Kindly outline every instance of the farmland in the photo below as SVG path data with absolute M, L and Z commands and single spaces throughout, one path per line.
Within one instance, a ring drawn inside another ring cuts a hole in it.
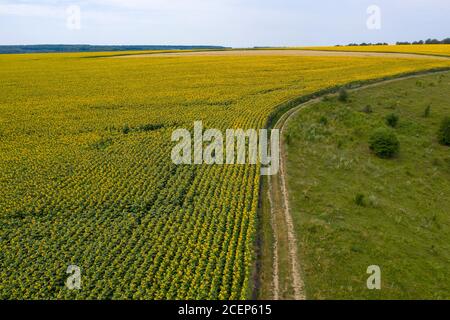
M 95 54 L 0 55 L 0 238 L 0 298 L 5 299 L 241 299 L 249 297 L 252 286 L 252 265 L 254 260 L 260 178 L 257 166 L 244 165 L 228 166 L 175 166 L 170 159 L 172 131 L 178 128 L 192 128 L 194 121 L 201 121 L 209 128 L 263 128 L 279 103 L 324 89 L 352 82 L 385 77 L 397 74 L 450 66 L 447 60 L 393 58 L 264 56 L 196 57 L 144 57 L 132 59 L 95 58 Z M 67 265 L 79 265 L 82 271 L 82 291 L 69 291 L 64 287 Z
M 304 277 L 306 294 L 311 299 L 450 299 L 449 275 L 450 244 L 450 156 L 449 147 L 439 143 L 437 133 L 442 121 L 450 112 L 448 94 L 450 90 L 450 74 L 447 72 L 383 84 L 350 93 L 347 102 L 340 101 L 336 96 L 326 97 L 322 101 L 305 106 L 288 122 L 286 133 L 287 170 L 291 210 L 298 238 L 298 249 Z M 400 151 L 391 159 L 377 158 L 368 146 L 372 132 L 390 126 L 400 142 Z M 367 277 L 366 270 L 369 265 L 379 265 L 382 273 L 381 290 L 367 290 L 366 283 Z M 387 122 L 394 118 L 399 120 Z
M 305 47 L 300 49 L 305 50 L 335 51 L 354 52 L 369 52 L 392 53 L 412 53 L 426 55 L 446 56 L 450 56 L 450 45 L 446 44 L 439 44 L 431 45 L 426 44 L 422 45 L 382 45 L 360 46 L 351 46 L 317 47 Z

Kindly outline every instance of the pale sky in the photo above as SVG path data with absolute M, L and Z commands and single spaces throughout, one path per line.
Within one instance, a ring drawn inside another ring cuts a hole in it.
M 96 44 L 220 45 L 236 47 L 324 45 L 345 44 L 352 42 L 382 42 L 409 41 L 431 38 L 443 39 L 450 36 L 450 0 L 89 0 L 0 0 L 0 45 L 13 44 Z M 381 29 L 368 29 L 367 22 L 369 15 L 366 10 L 372 5 L 377 5 L 381 11 Z M 72 11 L 66 9 L 74 5 L 80 8 L 80 30 Z

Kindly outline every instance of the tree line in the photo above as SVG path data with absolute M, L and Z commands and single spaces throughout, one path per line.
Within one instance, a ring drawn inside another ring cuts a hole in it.
M 434 39 L 429 38 L 431 39 L 410 42 L 404 41 L 406 42 L 396 42 L 396 45 L 415 45 L 434 44 L 450 44 L 450 38 L 446 38 L 442 40 Z M 371 46 L 390 45 L 387 43 L 381 43 L 383 42 L 375 43 L 366 43 L 364 42 L 359 44 L 357 43 L 351 43 L 344 46 Z M 336 45 L 336 47 L 340 47 L 343 45 Z

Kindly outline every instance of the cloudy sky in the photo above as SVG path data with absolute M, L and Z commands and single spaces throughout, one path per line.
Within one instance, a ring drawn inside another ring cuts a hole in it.
M 0 44 L 41 44 L 45 43 L 60 44 L 211 44 L 238 47 L 261 46 L 325 45 L 344 44 L 351 42 L 382 42 L 409 41 L 430 38 L 443 38 L 450 37 L 450 0 L 89 0 L 0 0 Z M 378 15 L 373 11 L 367 9 L 374 5 L 380 9 L 381 28 L 374 28 L 373 20 Z M 78 7 L 80 14 L 78 20 Z

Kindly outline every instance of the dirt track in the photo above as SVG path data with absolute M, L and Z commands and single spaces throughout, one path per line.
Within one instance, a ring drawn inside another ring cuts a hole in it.
M 297 238 L 293 224 L 293 220 L 289 204 L 289 195 L 286 180 L 286 154 L 284 140 L 281 144 L 280 170 L 279 174 L 274 176 L 269 177 L 268 191 L 271 199 L 276 199 L 282 203 L 272 200 L 270 202 L 272 213 L 274 207 L 282 208 L 284 212 L 284 222 L 287 226 L 288 239 L 289 263 L 291 280 L 294 291 L 293 299 L 302 300 L 307 298 L 304 288 L 304 284 L 302 276 L 301 265 L 297 251 Z M 324 97 L 319 97 L 310 100 L 287 111 L 277 122 L 274 127 L 281 130 L 280 136 L 284 137 L 288 122 L 299 112 L 305 108 L 321 101 Z M 350 90 L 348 91 L 353 92 L 383 85 L 394 82 L 421 77 L 431 74 L 449 73 L 448 69 L 447 71 L 431 72 L 423 74 L 406 76 L 401 77 L 369 84 Z M 278 281 L 278 271 L 280 267 L 278 265 L 277 274 L 274 274 L 274 281 Z M 279 250 L 277 238 L 275 241 L 274 250 Z
M 284 50 L 235 50 L 213 51 L 180 52 L 164 53 L 135 54 L 131 55 L 115 56 L 110 58 L 132 58 L 155 57 L 169 57 L 192 56 L 317 56 L 330 57 L 328 56 L 357 57 L 384 57 L 403 58 L 426 59 L 448 59 L 448 57 L 443 57 L 430 55 L 398 53 L 386 53 L 364 52 L 348 52 L 326 51 L 302 50 L 297 50 L 288 49 Z

